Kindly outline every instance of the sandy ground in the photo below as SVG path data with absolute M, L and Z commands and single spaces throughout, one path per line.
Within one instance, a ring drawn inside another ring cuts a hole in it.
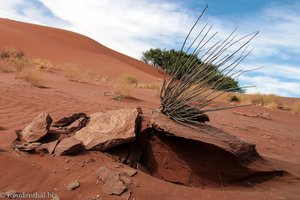
M 54 72 L 46 72 L 47 76 L 46 84 L 47 88 L 40 88 L 32 87 L 21 79 L 16 79 L 16 73 L 0 73 L 0 140 L 0 191 L 14 190 L 20 192 L 52 192 L 58 194 L 61 199 L 86 199 L 100 195 L 101 199 L 120 199 L 120 197 L 107 195 L 101 191 L 101 183 L 97 183 L 96 170 L 101 166 L 109 166 L 114 167 L 117 163 L 102 152 L 90 152 L 75 156 L 55 156 L 55 157 L 25 154 L 14 150 L 9 146 L 16 137 L 14 131 L 22 128 L 41 112 L 48 112 L 54 120 L 78 112 L 85 112 L 89 114 L 103 110 L 141 106 L 146 112 L 159 107 L 159 101 L 156 90 L 137 88 L 132 92 L 132 98 L 121 101 L 113 100 L 111 96 L 103 94 L 112 91 L 112 83 L 108 81 L 95 84 L 69 81 L 62 74 Z M 255 114 L 268 113 L 270 120 L 239 115 L 231 110 L 209 113 L 210 124 L 246 141 L 256 144 L 258 152 L 295 177 L 293 178 L 280 177 L 261 183 L 249 186 L 233 186 L 222 188 L 192 188 L 174 184 L 160 180 L 140 171 L 133 179 L 137 183 L 135 187 L 130 188 L 136 200 L 157 199 L 270 199 L 300 199 L 300 180 L 296 178 L 300 176 L 300 115 L 295 115 L 288 111 L 264 109 L 253 106 L 233 110 L 242 113 Z M 84 36 L 61 30 L 0 19 L 0 49 L 11 47 L 23 50 L 30 58 L 45 58 L 57 63 L 76 63 L 91 69 L 105 69 L 105 76 L 113 79 L 128 73 L 138 78 L 140 82 L 149 83 L 154 82 L 163 77 L 159 71 L 138 61 L 109 49 Z M 68 191 L 65 186 L 77 178 L 82 185 L 74 191 Z M 84 162 L 94 158 L 95 162 Z

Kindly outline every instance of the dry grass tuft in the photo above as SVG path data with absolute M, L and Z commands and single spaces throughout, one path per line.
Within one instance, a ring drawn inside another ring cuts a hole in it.
M 273 94 L 268 95 L 262 94 L 248 94 L 232 93 L 228 92 L 223 94 L 217 98 L 218 101 L 227 102 L 239 102 L 247 104 L 252 104 L 260 106 L 271 109 L 276 109 L 281 107 L 282 106 L 280 103 L 280 97 Z
M 95 79 L 97 75 L 97 72 L 91 69 L 87 70 L 87 72 L 86 70 L 85 75 L 88 80 Z
M 137 86 L 138 85 L 138 81 L 137 78 L 133 77 L 135 76 L 129 75 L 124 75 L 123 78 L 126 83 L 130 85 L 134 85 Z
M 273 94 L 268 95 L 260 94 L 255 94 L 251 95 L 244 95 L 243 97 L 244 101 L 250 101 L 250 103 L 261 106 L 269 108 L 277 108 L 279 104 L 280 97 Z
M 32 59 L 32 63 L 37 67 L 35 68 L 41 71 L 50 71 L 56 67 L 52 64 L 52 62 L 46 59 L 36 58 L 37 59 Z
M 26 69 L 32 66 L 32 62 L 29 60 L 25 58 L 21 59 L 16 59 L 12 60 L 14 66 L 17 72 L 21 72 Z
M 15 68 L 11 66 L 11 64 L 7 62 L 1 62 L 0 65 L 0 72 L 7 73 L 15 72 Z
M 133 89 L 133 85 L 123 80 L 120 80 L 116 82 L 113 85 L 113 89 L 112 94 L 113 94 L 112 98 L 116 100 L 121 100 L 125 98 L 131 97 L 131 93 Z
M 292 112 L 296 114 L 300 114 L 300 101 L 298 101 L 294 103 L 292 107 Z
M 0 58 L 3 59 L 23 59 L 25 55 L 23 51 L 14 49 L 15 48 L 5 48 L 0 54 Z
M 150 83 L 146 84 L 140 84 L 139 83 L 138 88 L 146 89 L 159 90 L 160 90 L 162 85 L 162 83 Z
M 20 77 L 26 81 L 27 82 L 31 84 L 32 86 L 41 88 L 45 87 L 44 83 L 44 79 L 42 74 L 38 70 L 30 68 L 28 68 L 24 70 L 20 73 Z
M 64 75 L 68 80 L 73 81 L 81 81 L 82 79 L 82 75 L 80 71 L 77 67 L 73 66 L 65 66 L 63 70 L 64 70 Z
M 241 94 L 231 92 L 228 92 L 224 93 L 216 98 L 217 101 L 226 102 L 241 102 Z
M 27 67 L 32 65 L 31 61 L 25 57 L 25 55 L 23 51 L 14 49 L 15 48 L 7 48 L 0 52 L 1 65 L 0 70 L 2 72 L 20 72 L 24 70 Z

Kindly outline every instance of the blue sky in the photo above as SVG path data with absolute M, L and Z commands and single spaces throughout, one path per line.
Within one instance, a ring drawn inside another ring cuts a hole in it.
M 242 85 L 255 85 L 255 88 L 248 89 L 248 93 L 273 93 L 284 96 L 300 97 L 300 1 L 292 0 L 279 1 L 273 0 L 189 0 L 182 1 L 178 0 L 116 0 L 112 1 L 108 0 L 22 0 L 0 0 L 0 17 L 23 21 L 66 29 L 86 35 L 111 48 L 136 58 L 140 58 L 142 52 L 150 48 L 178 48 L 183 41 L 188 30 L 195 20 L 198 14 L 208 1 L 209 7 L 201 23 L 208 23 L 213 26 L 214 30 L 219 32 L 217 39 L 225 38 L 238 25 L 237 35 L 242 35 L 259 30 L 260 34 L 255 38 L 250 47 L 254 49 L 251 55 L 239 66 L 243 69 L 250 69 L 265 66 L 260 70 L 242 75 L 239 79 Z

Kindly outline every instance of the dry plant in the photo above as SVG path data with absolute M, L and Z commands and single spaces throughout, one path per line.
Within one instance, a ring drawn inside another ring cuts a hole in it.
M 24 56 L 25 55 L 23 51 L 14 49 L 15 48 L 5 48 L 0 54 L 0 58 L 3 59 L 22 59 Z
M 0 64 L 0 72 L 6 73 L 15 72 L 15 69 L 9 61 L 1 61 Z
M 55 67 L 51 61 L 46 59 L 36 58 L 34 59 L 32 59 L 32 63 L 37 67 L 35 68 L 41 71 L 50 71 L 55 68 Z
M 20 72 L 26 68 L 27 67 L 31 66 L 31 61 L 25 57 L 25 55 L 23 51 L 14 49 L 15 48 L 6 48 L 0 53 L 1 63 L 0 71 L 3 72 Z
M 45 87 L 44 83 L 44 79 L 42 73 L 35 69 L 29 68 L 27 68 L 20 73 L 20 77 L 26 81 L 27 82 L 31 84 L 32 86 L 41 88 Z
M 300 114 L 300 101 L 296 101 L 293 105 L 292 108 L 292 112 L 296 114 Z
M 280 97 L 273 94 L 265 95 L 266 94 L 262 94 L 256 93 L 258 94 L 241 95 L 241 97 L 240 97 L 243 102 L 251 102 L 249 103 L 253 104 L 269 108 L 277 108 L 279 105 Z
M 220 95 L 220 96 L 216 98 L 217 101 L 226 102 L 241 102 L 241 94 L 240 94 L 233 92 L 227 92 Z
M 121 100 L 125 98 L 131 97 L 131 93 L 134 87 L 133 85 L 123 80 L 117 80 L 113 85 L 112 98 L 116 100 Z
M 159 90 L 160 90 L 162 85 L 162 83 L 149 83 L 145 84 L 140 84 L 139 83 L 138 88 L 146 89 Z
M 162 88 L 160 94 L 161 104 L 160 111 L 175 121 L 186 124 L 198 124 L 201 117 L 206 117 L 204 113 L 232 108 L 237 106 L 213 108 L 207 108 L 215 99 L 224 93 L 229 91 L 233 91 L 239 88 L 232 88 L 219 92 L 215 91 L 223 87 L 227 76 L 236 79 L 247 70 L 237 70 L 237 66 L 249 55 L 248 46 L 249 43 L 259 32 L 254 32 L 242 37 L 238 37 L 235 33 L 236 29 L 229 34 L 225 39 L 216 41 L 217 32 L 212 33 L 212 26 L 204 25 L 195 33 L 195 29 L 208 6 L 206 6 L 189 32 L 182 46 L 181 51 L 194 55 L 191 57 L 197 57 L 202 61 L 200 64 L 196 62 L 196 59 L 190 59 L 182 66 L 178 66 L 182 58 L 179 56 L 172 69 L 177 69 L 170 73 L 170 78 L 165 76 Z M 211 68 L 211 65 L 215 65 L 221 74 L 216 74 L 215 70 Z M 183 74 L 182 69 L 187 69 Z M 194 39 L 190 38 L 195 35 Z
M 129 75 L 125 75 L 124 74 L 123 79 L 126 83 L 130 85 L 134 85 L 137 86 L 138 85 L 138 81 L 137 78 L 133 77 L 135 76 Z
M 82 77 L 81 71 L 75 66 L 65 66 L 63 67 L 64 73 L 64 75 L 68 80 L 73 81 L 81 81 Z
M 89 69 L 85 72 L 86 79 L 87 78 L 90 82 L 91 79 L 95 79 L 96 75 L 97 77 L 97 72 L 95 70 Z

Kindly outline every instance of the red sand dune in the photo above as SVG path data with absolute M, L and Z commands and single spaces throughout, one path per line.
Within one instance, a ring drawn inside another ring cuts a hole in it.
M 81 64 L 84 66 L 91 68 L 104 70 L 105 75 L 112 77 L 117 77 L 126 74 L 133 75 L 145 82 L 152 82 L 163 76 L 160 71 L 142 62 L 115 51 L 106 47 L 87 37 L 72 32 L 54 28 L 46 27 L 4 19 L 0 19 L 0 39 L 1 37 L 0 49 L 3 49 L 7 47 L 11 47 L 22 50 L 30 57 L 35 58 L 46 58 L 56 63 L 72 63 Z
M 57 156 L 53 157 L 25 154 L 13 150 L 10 145 L 16 137 L 14 131 L 22 128 L 41 112 L 48 112 L 54 120 L 78 112 L 85 112 L 89 114 L 103 110 L 118 108 L 142 106 L 145 113 L 150 113 L 151 109 L 158 108 L 159 102 L 157 95 L 157 91 L 137 88 L 133 91 L 133 98 L 122 101 L 112 100 L 110 96 L 103 96 L 104 92 L 111 91 L 111 83 L 91 84 L 67 81 L 62 75 L 55 73 L 47 73 L 46 89 L 32 87 L 20 79 L 15 79 L 15 73 L 0 73 L 0 192 L 4 191 L 13 190 L 24 192 L 53 192 L 58 194 L 61 199 L 85 199 L 99 195 L 104 199 L 121 199 L 117 197 L 104 194 L 96 182 L 96 170 L 101 166 L 114 166 L 118 164 L 102 152 L 91 152 L 76 156 Z M 207 187 L 199 188 L 187 187 L 160 180 L 142 172 L 131 178 L 138 183 L 136 187 L 130 188 L 135 199 L 139 200 L 168 199 L 210 200 L 217 199 L 257 199 L 300 199 L 299 184 L 300 171 L 300 116 L 287 111 L 264 109 L 254 106 L 236 109 L 239 112 L 252 114 L 269 113 L 271 120 L 237 115 L 231 110 L 209 113 L 210 124 L 244 140 L 256 144 L 258 152 L 295 177 L 279 177 L 263 182 L 248 186 L 234 185 L 223 187 Z M 114 78 L 126 74 L 131 74 L 137 77 L 139 81 L 154 82 L 161 76 L 159 71 L 134 59 L 114 51 L 86 37 L 67 31 L 8 20 L 0 18 L 0 49 L 12 47 L 23 50 L 30 58 L 45 58 L 57 63 L 74 63 L 81 64 L 87 68 L 102 69 L 107 67 L 106 75 Z M 79 188 L 73 191 L 66 190 L 65 186 L 76 179 L 82 184 Z M 93 158 L 94 162 L 81 166 L 83 162 Z

